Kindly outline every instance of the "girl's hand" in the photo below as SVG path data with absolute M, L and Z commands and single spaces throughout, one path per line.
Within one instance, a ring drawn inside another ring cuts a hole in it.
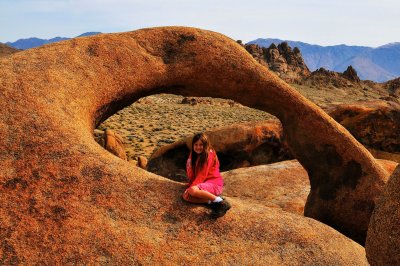
M 187 188 L 183 194 L 183 196 L 182 196 L 184 200 L 189 201 L 191 200 L 191 195 L 189 194 Z

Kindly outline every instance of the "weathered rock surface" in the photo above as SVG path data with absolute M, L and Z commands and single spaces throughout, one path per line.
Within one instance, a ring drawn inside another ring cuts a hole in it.
M 370 101 L 356 102 L 352 104 L 343 104 L 334 107 L 329 113 L 333 118 L 347 129 L 358 141 L 371 148 L 393 153 L 400 153 L 400 104 L 392 101 L 376 100 L 378 101 Z
M 327 70 L 323 68 L 320 68 L 314 71 L 302 81 L 305 84 L 318 87 L 325 86 L 331 86 L 336 88 L 357 87 L 361 89 L 362 85 L 358 76 L 355 70 L 350 66 L 343 73 Z
M 386 152 L 369 148 L 368 150 L 370 151 L 372 155 L 376 158 L 393 161 L 399 163 L 400 163 L 400 153 L 394 153 Z
M 343 77 L 344 77 L 353 82 L 359 83 L 360 82 L 360 78 L 359 78 L 355 69 L 350 65 L 343 73 Z
M 232 169 L 276 162 L 293 158 L 290 153 L 283 139 L 282 129 L 279 122 L 269 122 L 240 124 L 219 128 L 205 132 L 209 137 L 214 149 L 216 150 L 220 163 L 220 167 L 221 171 L 227 171 Z M 191 141 L 193 137 L 191 136 L 176 142 L 162 147 L 158 150 L 154 152 L 149 161 L 148 170 L 159 175 L 178 181 L 186 180 L 186 172 L 185 174 L 186 161 L 190 152 Z
M 368 260 L 371 265 L 399 265 L 400 261 L 400 237 L 399 239 L 400 231 L 400 164 L 390 178 L 383 193 L 378 201 L 371 218 L 370 225 L 368 231 L 366 243 L 366 251 Z
M 303 59 L 300 50 L 296 47 L 293 49 L 289 46 L 287 42 L 283 42 L 277 46 L 273 44 L 268 48 L 264 48 L 259 46 L 255 44 L 248 44 L 244 45 L 245 49 L 260 63 L 268 67 L 277 74 L 283 79 L 288 82 L 298 82 L 309 75 L 311 74 Z
M 398 98 L 400 98 L 400 77 L 395 79 L 385 82 L 387 83 L 384 83 L 391 96 Z
M 146 169 L 147 167 L 148 161 L 146 157 L 142 156 L 138 156 L 137 161 L 137 166 L 143 169 Z
M 281 120 L 286 138 L 294 154 L 309 173 L 311 184 L 310 208 L 314 217 L 340 229 L 356 239 L 365 232 L 376 197 L 380 195 L 387 173 L 361 145 L 342 127 L 320 109 L 255 61 L 239 44 L 218 33 L 191 28 L 167 27 L 140 30 L 133 32 L 78 38 L 20 52 L 0 59 L 0 127 L 3 135 L 0 141 L 0 229 L 1 264 L 121 264 L 199 263 L 206 259 L 209 263 L 290 264 L 295 262 L 305 264 L 366 265 L 364 249 L 334 230 L 314 220 L 263 206 L 249 206 L 244 202 L 232 199 L 233 209 L 217 222 L 206 219 L 204 208 L 182 203 L 180 196 L 184 188 L 176 182 L 154 175 L 112 155 L 95 142 L 93 135 L 94 128 L 112 114 L 143 96 L 162 92 L 194 96 L 231 98 L 242 104 L 271 112 Z M 345 217 L 349 222 L 339 224 Z
M 310 183 L 307 173 L 300 163 L 294 160 L 284 161 L 271 164 L 237 169 L 221 173 L 224 179 L 225 187 L 223 194 L 230 197 L 234 197 L 242 199 L 251 204 L 255 202 L 270 207 L 281 208 L 282 210 L 301 215 L 304 213 L 304 208 L 310 189 Z M 385 160 L 377 160 L 382 167 L 388 171 L 388 173 L 392 173 L 398 164 L 396 162 Z
M 109 151 L 116 156 L 124 160 L 126 160 L 127 159 L 123 143 L 123 139 L 117 134 L 108 128 L 104 133 L 105 149 Z
M 237 169 L 222 173 L 224 180 L 225 186 L 223 194 L 231 198 L 239 198 L 251 205 L 255 203 L 271 207 L 280 208 L 285 211 L 301 215 L 303 215 L 305 203 L 310 190 L 309 178 L 305 170 L 297 160 L 289 160 L 266 165 L 262 165 Z
M 125 151 L 122 137 L 113 131 L 109 129 L 104 130 L 106 131 L 96 130 L 94 132 L 94 137 L 96 141 L 97 142 L 104 148 L 116 156 L 124 160 L 127 160 L 126 152 Z

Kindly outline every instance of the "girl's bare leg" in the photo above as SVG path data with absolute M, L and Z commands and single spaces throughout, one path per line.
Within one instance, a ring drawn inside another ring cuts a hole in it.
M 196 186 L 192 186 L 185 191 L 183 195 L 183 199 L 184 199 L 187 201 L 194 203 L 207 203 L 210 199 L 210 201 L 214 201 L 216 198 L 216 196 L 211 193 L 207 191 L 201 190 Z

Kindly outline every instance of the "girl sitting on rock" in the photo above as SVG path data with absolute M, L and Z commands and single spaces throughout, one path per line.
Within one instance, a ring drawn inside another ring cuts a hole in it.
M 227 200 L 219 196 L 222 192 L 223 188 L 223 180 L 220 174 L 219 167 L 219 162 L 216 153 L 212 148 L 210 143 L 206 135 L 202 133 L 198 133 L 193 138 L 191 148 L 191 152 L 187 161 L 186 166 L 187 175 L 189 179 L 188 187 L 183 194 L 183 199 L 189 202 L 196 203 L 208 203 L 212 210 L 211 217 L 216 218 L 223 216 L 231 207 Z

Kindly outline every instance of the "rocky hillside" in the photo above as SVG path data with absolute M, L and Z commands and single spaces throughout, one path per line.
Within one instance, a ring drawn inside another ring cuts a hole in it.
M 396 79 L 391 80 L 385 83 L 384 84 L 384 85 L 388 91 L 390 95 L 390 96 L 400 98 L 400 78 L 396 78 Z
M 293 49 L 289 46 L 287 42 L 282 42 L 277 46 L 273 44 L 266 48 L 253 44 L 248 44 L 244 45 L 245 49 L 260 63 L 267 66 L 279 76 L 283 79 L 288 82 L 297 82 L 308 76 L 310 72 L 302 57 L 300 50 L 296 47 Z
M 317 70 L 322 67 L 332 71 L 343 72 L 350 64 L 354 67 L 362 80 L 372 80 L 378 82 L 383 82 L 394 78 L 400 76 L 400 43 L 387 44 L 376 48 L 361 46 L 352 46 L 342 45 L 326 46 L 314 45 L 302 42 L 294 41 L 286 41 L 291 47 L 297 47 L 301 50 L 304 60 L 311 71 Z M 283 42 L 283 40 L 277 39 L 259 39 L 249 42 L 249 44 L 256 44 L 262 47 L 269 47 L 272 43 L 277 44 Z
M 347 93 L 358 95 L 362 93 L 370 98 L 373 93 L 376 98 L 389 96 L 398 97 L 400 93 L 400 78 L 390 80 L 384 83 L 379 83 L 369 80 L 362 80 L 357 71 L 352 65 L 348 65 L 343 72 L 339 72 L 328 70 L 322 67 L 312 72 L 310 72 L 302 56 L 302 53 L 298 47 L 291 48 L 287 42 L 282 42 L 277 46 L 273 43 L 267 48 L 259 46 L 255 44 L 246 44 L 242 46 L 259 62 L 274 72 L 281 78 L 287 82 L 292 84 L 297 87 L 302 87 L 302 91 L 312 90 L 308 95 L 312 97 L 318 94 L 313 93 L 314 89 L 320 90 L 329 89 L 336 89 L 341 90 L 345 89 Z M 367 93 L 368 90 L 372 93 Z

